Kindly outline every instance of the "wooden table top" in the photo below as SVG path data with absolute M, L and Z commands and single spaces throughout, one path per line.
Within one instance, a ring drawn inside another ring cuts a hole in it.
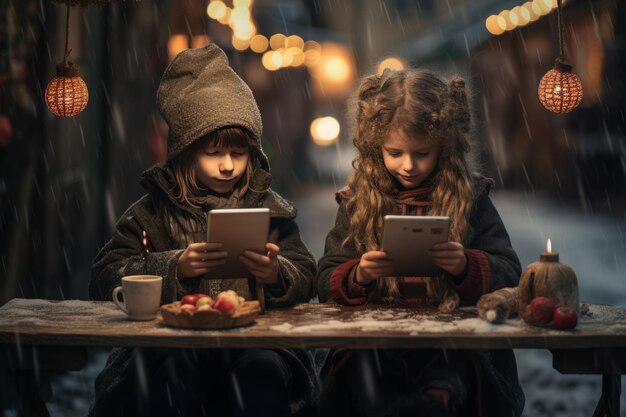
M 108 346 L 176 347 L 185 348 L 313 348 L 318 347 L 383 348 L 443 348 L 472 349 L 530 348 L 563 349 L 626 347 L 626 309 L 606 305 L 590 305 L 591 315 L 580 317 L 578 327 L 570 332 L 529 326 L 517 318 L 500 325 L 493 325 L 478 318 L 474 308 L 464 308 L 453 315 L 442 315 L 431 309 L 395 308 L 374 305 L 351 307 L 334 304 L 302 304 L 292 308 L 270 309 L 247 327 L 224 330 L 187 330 L 168 327 L 160 318 L 146 322 L 127 321 L 126 315 L 111 302 L 83 301 L 74 300 L 58 301 L 35 299 L 13 299 L 0 308 L 0 345 Z

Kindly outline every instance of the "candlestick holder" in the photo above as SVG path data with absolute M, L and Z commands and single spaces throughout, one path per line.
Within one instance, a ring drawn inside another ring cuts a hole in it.
M 551 252 L 551 244 L 548 240 L 548 251 L 540 254 L 539 261 L 528 265 L 522 273 L 518 287 L 518 311 L 521 317 L 527 305 L 531 302 L 533 298 L 541 296 L 552 299 L 555 303 L 569 306 L 579 311 L 579 293 L 577 279 L 573 269 L 568 265 L 559 262 L 559 254 Z

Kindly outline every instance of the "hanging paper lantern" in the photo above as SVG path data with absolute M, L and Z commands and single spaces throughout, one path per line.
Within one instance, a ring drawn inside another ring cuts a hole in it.
M 539 84 L 538 91 L 539 100 L 547 110 L 557 113 L 565 113 L 569 112 L 579 105 L 583 96 L 583 90 L 580 78 L 572 72 L 572 66 L 566 62 L 566 57 L 564 43 L 562 8 L 562 0 L 557 0 L 557 14 L 559 49 L 559 57 L 556 59 L 554 67 L 544 75 Z
M 565 113 L 569 112 L 579 105 L 583 97 L 583 90 L 581 80 L 575 73 L 571 72 L 572 66 L 562 63 L 557 63 L 554 67 L 544 75 L 539 84 L 538 91 L 539 99 L 543 106 L 548 110 L 557 113 Z
M 65 117 L 74 116 L 83 111 L 87 105 L 89 96 L 87 87 L 80 75 L 80 67 L 68 61 L 67 65 L 62 63 L 57 66 L 57 75 L 49 83 L 45 91 L 45 101 L 47 106 L 51 112 L 58 116 Z
M 57 75 L 49 83 L 45 91 L 45 101 L 47 106 L 51 112 L 58 116 L 65 117 L 74 116 L 83 111 L 87 104 L 89 96 L 87 87 L 80 75 L 80 67 L 69 61 L 71 50 L 68 46 L 71 0 L 65 0 L 66 6 L 66 30 L 65 53 L 64 61 L 57 65 Z

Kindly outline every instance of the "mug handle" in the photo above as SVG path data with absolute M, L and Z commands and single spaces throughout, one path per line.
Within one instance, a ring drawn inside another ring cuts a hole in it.
M 124 302 L 120 302 L 118 298 L 118 294 L 123 290 L 123 286 L 119 286 L 114 289 L 112 294 L 112 298 L 114 302 L 117 306 L 118 307 L 126 313 L 128 314 L 128 311 L 125 306 L 125 300 Z

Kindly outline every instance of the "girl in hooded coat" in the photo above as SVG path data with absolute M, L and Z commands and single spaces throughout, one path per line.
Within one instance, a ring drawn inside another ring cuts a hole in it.
M 163 276 L 162 303 L 178 300 L 185 294 L 204 293 L 214 296 L 221 291 L 234 290 L 247 299 L 252 297 L 247 280 L 204 280 L 201 276 L 222 263 L 226 255 L 216 243 L 206 243 L 206 212 L 218 208 L 269 208 L 271 220 L 266 255 L 247 253 L 240 260 L 264 288 L 267 306 L 287 306 L 309 301 L 314 291 L 315 261 L 299 237 L 295 207 L 269 188 L 271 179 L 268 161 L 260 146 L 262 125 L 259 111 L 251 91 L 229 66 L 225 54 L 215 44 L 203 48 L 187 50 L 179 54 L 166 69 L 159 86 L 157 101 L 161 112 L 169 126 L 167 163 L 153 167 L 142 175 L 142 184 L 148 193 L 129 208 L 118 221 L 113 236 L 93 261 L 90 296 L 97 300 L 111 300 L 113 290 L 125 275 L 150 274 Z M 140 349 L 115 349 L 96 381 L 96 395 L 90 416 L 163 416 L 244 415 L 287 416 L 307 409 L 315 399 L 316 386 L 312 355 L 307 351 L 283 350 L 212 350 Z
M 457 76 L 448 83 L 431 71 L 408 69 L 369 76 L 362 80 L 354 108 L 354 143 L 358 152 L 348 186 L 336 194 L 339 207 L 334 227 L 327 236 L 324 255 L 318 263 L 317 287 L 321 303 L 330 299 L 346 305 L 360 305 L 370 302 L 378 302 L 438 305 L 441 311 L 450 312 L 460 304 L 474 304 L 481 295 L 499 288 L 517 285 L 521 268 L 499 214 L 487 195 L 494 181 L 471 174 L 473 156 L 466 136 L 470 119 L 464 81 Z M 341 350 L 329 353 L 323 372 L 323 386 L 320 415 L 363 416 L 404 415 L 444 416 L 520 416 L 525 400 L 518 381 L 515 359 L 512 351 L 368 350 L 355 351 Z M 407 277 L 390 277 L 393 262 L 380 249 L 382 221 L 385 214 L 449 216 L 451 220 L 449 241 L 434 246 L 428 254 L 444 272 L 442 276 L 433 278 Z

